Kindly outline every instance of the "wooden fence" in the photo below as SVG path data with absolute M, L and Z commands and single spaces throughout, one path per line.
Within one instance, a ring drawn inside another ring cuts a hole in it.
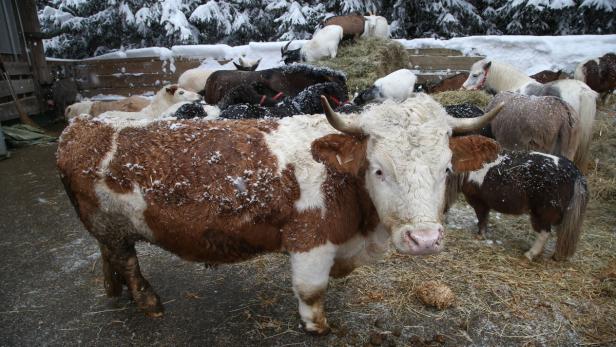
M 41 112 L 41 105 L 37 93 L 38 86 L 35 80 L 27 62 L 18 61 L 14 62 L 5 61 L 3 64 L 10 80 L 11 85 L 22 108 L 29 115 L 33 115 Z M 0 77 L 0 121 L 4 121 L 14 119 L 19 117 L 11 94 L 9 82 Z
M 175 83 L 183 71 L 200 66 L 200 59 L 177 58 L 173 61 L 154 58 L 133 58 L 98 60 L 76 60 L 72 61 L 60 60 L 48 60 L 48 66 L 53 71 L 59 69 L 64 70 L 67 75 L 75 78 L 81 94 L 86 97 L 90 97 L 100 94 L 111 94 L 127 96 L 148 93 L 156 93 L 164 84 Z M 474 62 L 483 58 L 463 56 L 461 52 L 448 49 L 436 48 L 410 49 L 410 69 L 419 70 L 418 83 L 423 83 L 440 79 L 459 72 L 467 71 Z M 229 61 L 220 61 L 221 65 Z

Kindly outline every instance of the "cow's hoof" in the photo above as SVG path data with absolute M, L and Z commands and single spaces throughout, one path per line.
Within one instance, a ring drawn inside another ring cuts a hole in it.
M 528 251 L 524 253 L 525 258 L 529 261 L 532 262 L 534 260 L 535 256 L 529 251 Z
M 302 327 L 305 332 L 311 335 L 316 336 L 323 336 L 327 335 L 331 332 L 331 328 L 327 325 L 323 326 L 319 326 L 313 323 L 309 323 L 311 324 L 302 324 Z

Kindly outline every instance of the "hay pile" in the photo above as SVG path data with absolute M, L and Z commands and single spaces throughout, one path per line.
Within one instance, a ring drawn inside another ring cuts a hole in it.
M 353 94 L 366 88 L 371 85 L 377 79 L 399 69 L 408 68 L 409 60 L 408 54 L 402 45 L 392 40 L 386 40 L 374 38 L 360 39 L 355 42 L 347 42 L 340 45 L 338 49 L 338 53 L 336 59 L 326 59 L 318 61 L 314 64 L 325 66 L 345 72 L 348 78 L 347 85 L 351 94 Z
M 484 109 L 490 101 L 492 97 L 484 91 L 473 91 L 460 90 L 456 91 L 449 91 L 433 94 L 432 95 L 433 98 L 444 106 L 447 106 L 465 103 L 469 103 L 474 105 L 480 108 Z

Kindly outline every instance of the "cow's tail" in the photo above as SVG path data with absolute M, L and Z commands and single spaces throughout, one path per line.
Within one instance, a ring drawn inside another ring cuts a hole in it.
M 586 172 L 586 167 L 590 153 L 590 146 L 592 139 L 592 130 L 596 113 L 596 105 L 598 94 L 587 86 L 583 85 L 580 90 L 580 106 L 579 110 L 580 122 L 580 137 L 579 146 L 573 161 L 580 170 L 584 173 Z
M 554 255 L 554 259 L 559 261 L 564 260 L 570 257 L 575 253 L 580 236 L 588 199 L 588 192 L 585 178 L 580 174 L 574 182 L 574 191 L 568 206 L 563 215 L 562 221 L 557 228 L 557 236 L 556 247 Z

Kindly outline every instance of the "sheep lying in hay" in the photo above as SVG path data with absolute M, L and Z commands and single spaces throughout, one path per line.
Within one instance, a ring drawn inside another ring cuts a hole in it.
M 150 104 L 150 100 L 140 96 L 133 96 L 115 101 L 84 101 L 73 104 L 67 107 L 65 111 L 65 117 L 67 121 L 81 114 L 87 114 L 91 116 L 97 116 L 105 112 L 111 111 L 137 112 L 142 110 Z
M 557 227 L 557 239 L 554 260 L 564 260 L 572 256 L 575 252 L 579 237 L 588 199 L 588 194 L 586 180 L 572 162 L 563 157 L 537 152 L 519 152 L 503 151 L 493 162 L 485 164 L 481 169 L 463 174 L 453 174 L 448 177 L 446 207 L 454 203 L 460 190 L 464 195 L 466 200 L 474 209 L 478 220 L 479 235 L 484 236 L 487 230 L 489 211 L 494 210 L 501 213 L 517 215 L 529 213 L 533 229 L 539 234 L 533 246 L 524 254 L 530 261 L 542 253 L 552 227 Z
M 181 88 L 176 84 L 163 87 L 154 97 L 149 105 L 138 112 L 108 111 L 101 114 L 100 117 L 124 119 L 154 119 L 174 113 L 184 102 L 190 102 L 200 100 L 203 98 L 198 94 Z
M 295 62 L 306 62 L 311 63 L 326 57 L 335 58 L 337 54 L 339 42 L 343 39 L 343 28 L 338 25 L 328 25 L 314 33 L 312 39 L 304 43 L 304 44 L 301 48 L 293 50 L 289 50 L 289 46 L 292 41 L 289 41 L 285 46 L 281 48 L 281 55 L 285 64 L 291 64 Z
M 237 119 L 282 118 L 300 114 L 315 114 L 324 112 L 320 97 L 322 95 L 326 96 L 331 103 L 337 107 L 348 103 L 346 91 L 339 83 L 328 82 L 313 85 L 308 87 L 296 96 L 291 98 L 284 98 L 282 102 L 272 107 L 265 107 L 253 104 L 243 104 L 231 105 L 221 111 L 220 118 Z
M 431 95 L 434 99 L 442 105 L 445 106 L 455 105 L 467 103 L 477 106 L 481 108 L 485 108 L 490 101 L 492 97 L 487 93 L 482 91 L 477 91 L 457 90 L 455 91 L 447 91 L 434 94 Z
M 380 102 L 389 99 L 399 102 L 406 100 L 414 91 L 414 86 L 417 79 L 416 75 L 411 71 L 407 69 L 401 69 L 391 73 L 384 77 L 377 79 L 372 86 L 360 92 L 358 96 L 354 98 L 353 103 L 357 105 L 364 105 L 371 102 Z

